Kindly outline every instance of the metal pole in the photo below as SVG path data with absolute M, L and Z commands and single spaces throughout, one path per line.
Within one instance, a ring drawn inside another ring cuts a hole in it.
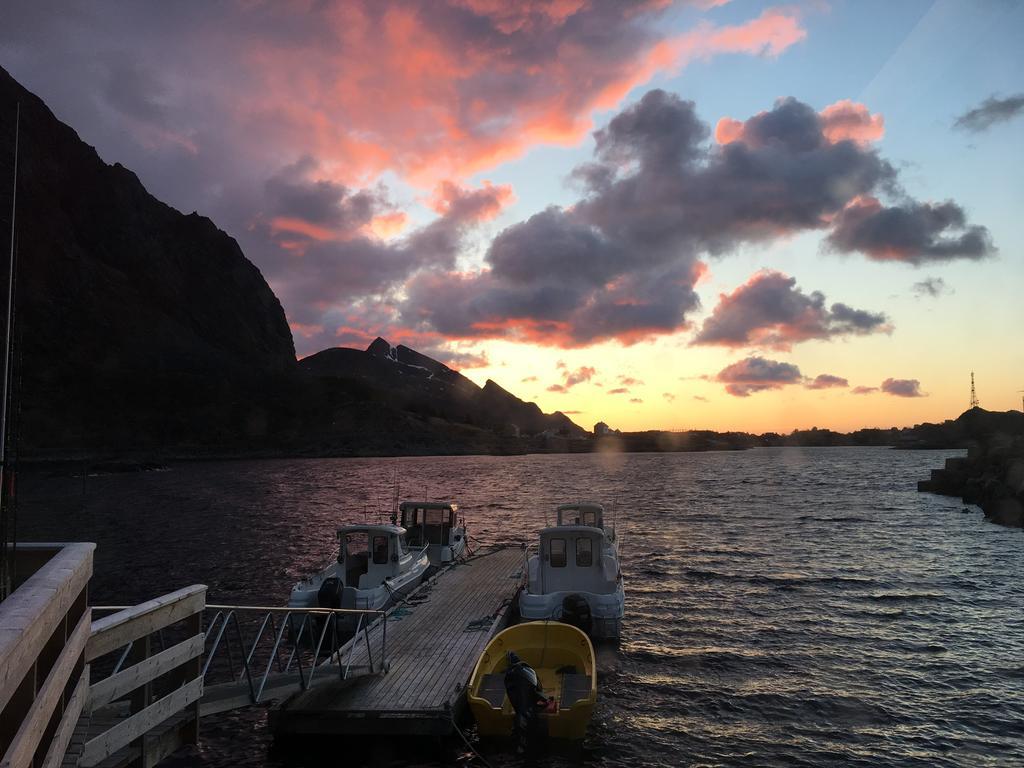
M 3 371 L 3 399 L 0 405 L 0 480 L 2 480 L 5 468 L 6 446 L 6 428 L 8 404 L 8 391 L 10 356 L 12 303 L 14 278 L 14 258 L 16 199 L 18 163 L 20 115 L 20 101 L 16 107 L 14 158 L 14 170 L 12 196 L 12 207 L 10 233 L 10 254 L 8 276 L 5 339 Z
M 9 535 L 13 546 L 13 522 L 9 520 L 11 513 L 10 507 L 11 500 L 5 490 L 7 484 L 6 457 L 7 419 L 8 404 L 10 397 L 10 350 L 12 330 L 15 253 L 15 224 L 19 142 L 20 114 L 20 102 L 17 101 L 14 137 L 14 153 L 12 191 L 12 209 L 10 227 L 10 242 L 3 370 L 2 401 L 0 405 L 0 531 L 2 535 L 0 545 L 0 600 L 4 600 L 13 589 L 15 553 L 13 549 L 8 553 Z

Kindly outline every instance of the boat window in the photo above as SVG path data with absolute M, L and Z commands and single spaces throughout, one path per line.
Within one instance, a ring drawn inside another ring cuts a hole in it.
M 596 527 L 596 513 L 592 511 L 586 511 L 582 513 L 582 524 L 587 526 Z
M 368 550 L 367 533 L 355 532 L 357 533 L 350 533 L 346 535 L 346 556 L 351 559 L 355 558 L 361 555 L 365 556 Z
M 593 561 L 592 540 L 589 538 L 576 538 L 576 565 L 580 567 L 592 567 Z
M 387 536 L 373 536 L 373 564 L 384 564 L 388 562 L 388 547 Z
M 448 522 L 446 512 L 445 510 L 432 509 L 425 511 L 426 517 L 426 525 L 441 525 Z
M 399 554 L 403 553 L 408 551 L 409 547 L 407 540 L 407 534 L 401 534 L 399 537 L 399 545 L 398 550 Z
M 549 542 L 550 563 L 552 567 L 566 567 L 566 540 L 561 538 L 551 538 Z

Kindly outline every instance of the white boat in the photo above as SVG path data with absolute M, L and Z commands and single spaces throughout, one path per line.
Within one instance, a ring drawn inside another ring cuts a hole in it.
M 465 519 L 458 517 L 458 505 L 447 503 L 405 501 L 400 504 L 400 525 L 408 531 L 406 535 L 409 546 L 414 547 L 428 546 L 427 552 L 431 566 L 441 568 L 454 562 L 466 551 L 467 545 Z
M 528 559 L 528 584 L 520 595 L 519 608 L 523 620 L 555 619 L 574 624 L 598 639 L 619 639 L 625 606 L 624 585 L 619 565 L 617 544 L 614 526 L 605 526 L 603 506 L 595 503 L 563 504 L 557 508 L 557 525 L 541 530 L 539 550 Z
M 337 530 L 340 551 L 336 562 L 329 565 L 317 574 L 299 582 L 293 587 L 288 606 L 294 608 L 310 608 L 314 607 L 377 610 L 383 609 L 418 585 L 429 567 L 428 546 L 410 547 L 406 539 L 408 533 L 401 526 L 384 524 L 370 525 L 348 525 Z M 346 623 L 355 624 L 355 618 Z

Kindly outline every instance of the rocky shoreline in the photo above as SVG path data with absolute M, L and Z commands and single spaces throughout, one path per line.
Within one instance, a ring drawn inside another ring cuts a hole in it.
M 987 430 L 976 432 L 969 444 L 967 457 L 947 458 L 944 468 L 932 470 L 930 479 L 918 481 L 918 491 L 959 497 L 967 504 L 975 504 L 982 509 L 987 519 L 1005 526 L 1024 527 L 1024 430 L 1020 429 L 1019 418 L 1011 421 L 1006 419 L 1000 424 L 990 423 Z

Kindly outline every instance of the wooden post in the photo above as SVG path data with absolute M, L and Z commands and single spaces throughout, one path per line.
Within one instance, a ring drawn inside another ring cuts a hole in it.
M 149 658 L 150 654 L 150 635 L 146 635 L 134 641 L 125 663 L 125 667 L 131 667 Z M 130 713 L 133 715 L 142 711 L 152 702 L 152 682 L 147 682 L 132 693 L 129 699 L 130 705 Z M 144 733 L 131 745 L 139 750 L 139 757 L 129 764 L 138 768 L 152 768 L 147 759 L 147 752 L 146 747 L 147 735 Z
M 181 733 L 182 743 L 199 744 L 199 725 L 201 701 L 197 699 L 189 708 L 190 719 L 184 724 Z M 186 681 L 202 677 L 203 658 L 201 653 L 183 666 L 184 676 Z M 190 636 L 197 635 L 203 631 L 202 622 L 202 612 L 197 612 L 188 618 L 185 623 Z

